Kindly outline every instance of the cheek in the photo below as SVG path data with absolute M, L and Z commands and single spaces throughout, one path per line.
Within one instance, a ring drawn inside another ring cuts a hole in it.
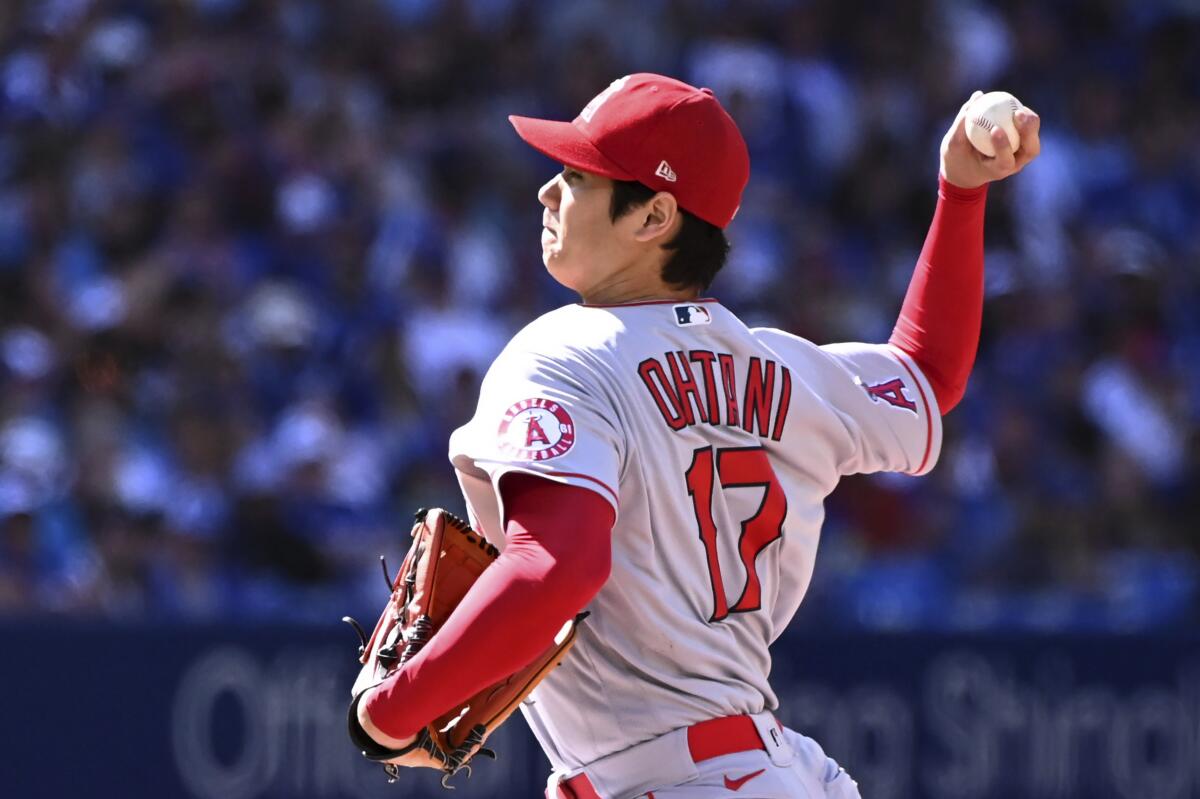
M 593 270 L 592 264 L 595 257 L 595 242 L 590 239 L 588 228 L 578 219 L 566 219 L 560 216 L 559 233 L 557 238 L 543 239 L 543 262 L 552 275 L 563 285 L 577 291 L 581 291 L 588 281 L 588 276 Z
M 573 206 L 570 200 L 566 200 L 560 209 L 557 238 L 553 243 L 554 247 L 562 253 L 577 253 L 587 250 L 588 226 L 581 213 L 583 209 Z

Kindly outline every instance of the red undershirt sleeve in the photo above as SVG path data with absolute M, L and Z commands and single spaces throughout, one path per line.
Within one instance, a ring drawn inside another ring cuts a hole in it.
M 501 490 L 507 512 L 506 547 L 498 559 L 486 570 L 425 648 L 367 697 L 366 710 L 375 726 L 390 736 L 403 739 L 485 687 L 528 665 L 549 645 L 560 628 L 596 595 L 611 571 L 611 532 L 616 516 L 609 502 L 591 490 L 512 472 L 501 479 Z
M 939 177 L 939 198 L 933 219 L 890 342 L 913 358 L 928 379 L 944 416 L 962 399 L 977 350 L 982 315 L 984 251 L 983 232 L 987 185 L 972 189 L 959 188 Z

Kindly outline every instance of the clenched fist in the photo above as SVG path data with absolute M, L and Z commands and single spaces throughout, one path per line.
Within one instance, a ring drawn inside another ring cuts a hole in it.
M 996 156 L 985 156 L 969 142 L 966 131 L 966 111 L 971 102 L 983 93 L 977 91 L 964 104 L 942 141 L 940 157 L 940 175 L 950 183 L 961 188 L 974 188 L 989 182 L 1001 180 L 1020 171 L 1040 154 L 1040 117 L 1030 109 L 1023 107 L 1014 112 L 1014 122 L 1020 137 L 1020 147 L 1014 152 L 1003 130 L 998 126 L 990 133 Z

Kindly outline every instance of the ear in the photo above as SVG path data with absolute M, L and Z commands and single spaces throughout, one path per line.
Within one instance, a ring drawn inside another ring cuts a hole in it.
M 682 223 L 682 215 L 675 197 L 668 192 L 658 192 L 651 199 L 630 214 L 638 219 L 639 224 L 634 233 L 635 239 L 640 242 L 662 244 L 670 241 Z

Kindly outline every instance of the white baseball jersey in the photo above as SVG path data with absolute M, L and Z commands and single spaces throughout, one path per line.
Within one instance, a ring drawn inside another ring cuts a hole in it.
M 451 437 L 450 452 L 474 526 L 503 549 L 503 513 L 495 487 L 503 474 L 515 470 L 594 490 L 616 508 L 611 577 L 590 604 L 573 652 L 538 688 L 522 710 L 556 770 L 569 770 L 677 728 L 715 717 L 775 710 L 777 701 L 768 681 L 771 662 L 768 647 L 785 629 L 809 586 L 827 496 L 843 474 L 889 470 L 920 474 L 932 469 L 940 449 L 941 421 L 931 388 L 910 358 L 888 345 L 844 344 L 821 347 L 777 329 L 749 328 L 715 300 L 597 306 L 573 305 L 545 314 L 516 335 L 486 373 L 475 417 Z

